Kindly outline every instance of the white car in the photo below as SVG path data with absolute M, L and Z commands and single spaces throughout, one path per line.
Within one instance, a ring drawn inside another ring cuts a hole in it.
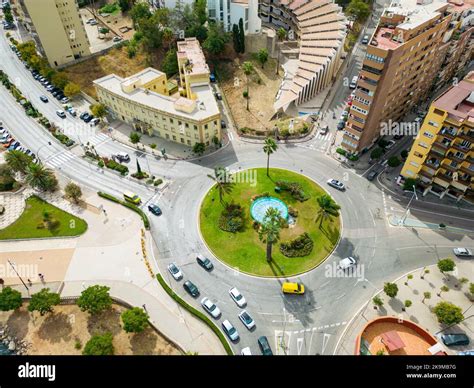
M 467 257 L 471 257 L 472 255 L 472 251 L 466 248 L 460 247 L 456 248 L 454 248 L 453 251 L 456 256 Z
M 344 191 L 345 189 L 345 187 L 343 183 L 335 179 L 329 179 L 327 182 L 328 185 L 337 189 L 341 191 Z
M 252 354 L 250 348 L 251 347 L 245 347 L 247 348 L 243 348 L 240 353 L 243 356 L 251 356 Z
M 219 317 L 221 313 L 219 309 L 209 298 L 206 297 L 201 300 L 201 304 L 205 311 L 206 310 L 213 318 L 217 318 Z
M 396 143 L 394 140 L 389 140 L 385 148 L 387 150 L 391 149 Z
M 222 328 L 225 333 L 229 338 L 232 341 L 236 341 L 239 339 L 239 335 L 237 331 L 233 325 L 231 324 L 229 320 L 226 320 L 222 322 Z
M 341 260 L 338 265 L 338 269 L 345 270 L 349 268 L 353 267 L 357 265 L 357 261 L 355 258 L 351 257 L 348 257 Z
M 243 307 L 246 305 L 246 301 L 242 294 L 239 292 L 237 288 L 233 287 L 233 288 L 229 290 L 229 294 L 234 301 L 238 306 L 242 308 Z
M 255 326 L 255 322 L 252 318 L 247 312 L 248 311 L 244 310 L 239 314 L 239 318 L 248 330 L 252 330 Z
M 172 263 L 168 265 L 168 270 L 175 280 L 179 280 L 183 278 L 183 275 L 181 271 L 178 266 L 174 263 Z

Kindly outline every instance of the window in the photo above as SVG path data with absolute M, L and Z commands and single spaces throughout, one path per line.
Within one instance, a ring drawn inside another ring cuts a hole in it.
M 419 146 L 426 149 L 428 148 L 428 145 L 426 143 L 422 142 L 418 143 Z
M 435 136 L 429 132 L 424 132 L 423 134 L 424 136 L 429 138 L 430 139 L 431 139 Z

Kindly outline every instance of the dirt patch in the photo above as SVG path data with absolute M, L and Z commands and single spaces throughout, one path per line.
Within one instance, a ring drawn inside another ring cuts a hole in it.
M 274 129 L 274 123 L 270 121 L 275 112 L 273 108 L 274 101 L 282 80 L 283 69 L 280 69 L 280 75 L 276 75 L 276 68 L 277 64 L 276 60 L 269 58 L 263 69 L 258 61 L 251 55 L 246 55 L 229 62 L 223 63 L 220 67 L 219 75 L 224 74 L 221 77 L 221 86 L 231 111 L 234 120 L 238 128 L 250 128 L 254 130 L 265 132 Z M 249 61 L 253 63 L 254 71 L 249 77 L 249 111 L 246 110 L 247 100 L 242 96 L 247 86 L 247 80 L 241 66 L 244 61 Z
M 178 348 L 150 327 L 140 334 L 127 334 L 121 327 L 120 314 L 127 309 L 116 304 L 108 311 L 93 317 L 82 311 L 75 305 L 64 305 L 56 306 L 53 314 L 47 314 L 42 317 L 36 312 L 34 316 L 27 311 L 27 305 L 23 305 L 21 309 L 13 312 L 0 312 L 0 325 L 7 324 L 12 335 L 21 340 L 25 340 L 31 344 L 28 355 L 81 355 L 83 348 L 92 335 L 110 332 L 114 335 L 113 343 L 116 355 L 177 355 L 182 354 Z M 81 343 L 81 349 L 76 349 L 77 343 Z

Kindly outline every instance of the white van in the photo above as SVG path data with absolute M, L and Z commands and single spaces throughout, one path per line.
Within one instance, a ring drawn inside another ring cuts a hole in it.
M 352 79 L 352 80 L 349 86 L 350 89 L 355 89 L 357 84 L 358 78 L 358 76 L 354 76 Z

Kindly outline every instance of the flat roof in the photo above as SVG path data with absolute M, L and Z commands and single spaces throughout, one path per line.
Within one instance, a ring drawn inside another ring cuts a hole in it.
M 462 121 L 467 120 L 474 123 L 474 71 L 472 71 L 460 82 L 455 86 L 452 87 L 439 97 L 433 102 L 434 106 L 446 111 L 451 115 L 455 116 L 458 121 Z
M 197 100 L 191 100 L 183 97 L 177 98 L 160 94 L 152 91 L 141 88 L 135 89 L 129 93 L 122 91 L 122 83 L 128 79 L 121 78 L 115 74 L 110 74 L 94 81 L 95 84 L 118 96 L 154 109 L 194 120 L 199 121 L 215 115 L 219 114 L 219 109 L 210 85 L 197 85 L 191 87 L 193 93 L 197 96 Z M 196 101 L 196 108 L 190 114 L 176 109 L 175 106 L 182 106 L 191 105 Z M 135 75 L 128 78 L 137 77 Z
M 415 0 L 392 0 L 390 6 L 386 8 L 384 15 L 388 12 L 398 15 L 402 15 L 406 17 L 403 23 L 401 23 L 396 27 L 406 30 L 412 29 L 426 22 L 439 15 L 440 15 L 440 10 L 449 3 L 445 0 L 426 0 L 423 2 Z
M 177 44 L 178 51 L 177 52 L 178 58 L 182 59 L 186 59 L 190 61 L 191 66 L 190 70 L 187 70 L 187 74 L 196 74 L 209 73 L 209 68 L 206 62 L 205 57 L 200 45 L 199 41 L 195 38 L 187 38 L 183 41 L 178 41 Z

